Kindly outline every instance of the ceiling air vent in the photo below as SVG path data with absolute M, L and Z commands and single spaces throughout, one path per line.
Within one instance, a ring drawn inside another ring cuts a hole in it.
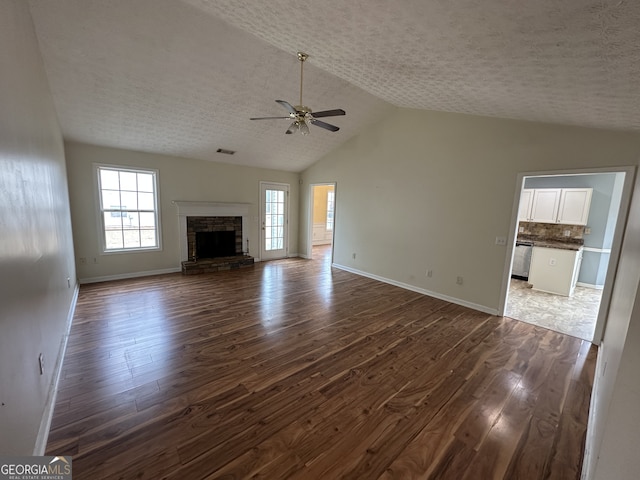
M 227 154 L 228 155 L 232 155 L 236 153 L 235 151 L 227 149 L 219 148 L 217 149 L 217 153 Z

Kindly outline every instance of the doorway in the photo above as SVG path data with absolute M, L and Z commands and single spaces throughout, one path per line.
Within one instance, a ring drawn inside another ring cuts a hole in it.
M 309 233 L 310 243 L 308 255 L 310 259 L 320 255 L 324 258 L 333 259 L 333 243 L 334 241 L 336 188 L 335 183 L 324 183 L 320 184 L 311 184 L 310 193 L 310 212 Z
M 511 252 L 512 266 L 516 244 L 528 240 L 543 247 L 543 239 L 566 241 L 568 236 L 579 245 L 576 259 L 574 289 L 570 295 L 553 293 L 532 286 L 528 279 L 512 278 L 512 268 L 505 274 L 503 315 L 581 338 L 596 344 L 600 342 L 609 305 L 612 283 L 616 269 L 624 224 L 624 218 L 628 209 L 633 167 L 617 169 L 554 173 L 520 174 L 518 181 L 514 224 L 514 235 Z M 591 203 L 586 222 L 575 221 L 576 225 L 554 224 L 545 219 L 539 224 L 534 219 L 523 220 L 523 205 L 534 191 L 559 192 L 563 189 L 573 193 L 581 189 L 592 190 Z M 539 249 L 540 254 L 550 251 Z
M 260 204 L 261 218 L 261 260 L 263 261 L 288 257 L 288 234 L 289 188 L 288 184 L 260 182 L 261 196 Z

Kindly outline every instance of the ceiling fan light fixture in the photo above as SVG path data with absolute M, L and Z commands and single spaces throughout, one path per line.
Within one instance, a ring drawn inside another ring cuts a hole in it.
M 307 135 L 310 133 L 309 128 L 306 122 L 304 120 L 300 122 L 299 123 L 299 130 L 302 135 Z
M 296 119 L 295 121 L 291 123 L 291 124 L 285 133 L 288 134 L 292 134 L 297 131 L 298 131 L 300 126 L 298 121 Z

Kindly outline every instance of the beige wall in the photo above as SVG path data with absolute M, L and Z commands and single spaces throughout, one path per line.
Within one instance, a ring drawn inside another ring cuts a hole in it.
M 68 195 L 62 138 L 32 24 L 27 2 L 20 0 L 1 0 L 0 5 L 0 158 L 0 454 L 29 455 L 41 452 L 47 432 L 40 429 L 50 412 L 46 407 L 51 404 L 51 385 L 54 380 L 54 368 L 64 340 L 76 291 Z M 38 361 L 39 353 L 44 354 L 45 364 L 44 374 L 40 375 Z
M 496 236 L 509 236 L 518 172 L 547 171 L 636 164 L 640 153 L 640 135 L 444 113 L 412 110 L 398 110 L 386 119 L 349 141 L 303 172 L 303 185 L 337 181 L 336 218 L 334 260 L 337 264 L 461 301 L 488 311 L 498 311 L 503 275 L 507 259 L 507 247 L 495 245 Z M 303 194 L 301 208 L 301 225 L 307 225 L 308 199 Z M 305 252 L 309 242 L 307 230 L 302 228 L 299 248 Z M 463 277 L 463 285 L 455 284 L 458 276 Z M 427 270 L 434 271 L 431 279 L 425 275 Z
M 266 181 L 290 184 L 290 234 L 289 251 L 291 256 L 297 254 L 298 208 L 299 174 L 219 163 L 72 143 L 66 143 L 66 149 L 73 232 L 76 249 L 77 274 L 81 281 L 91 281 L 146 273 L 176 270 L 180 268 L 180 257 L 177 210 L 171 202 L 175 200 L 241 203 L 251 203 L 250 214 L 249 246 L 251 255 L 259 259 L 259 213 L 260 181 Z M 95 162 L 122 166 L 154 168 L 159 170 L 159 187 L 163 250 L 133 253 L 101 254 L 96 186 L 94 167 Z M 79 258 L 87 258 L 87 263 L 81 264 Z
M 640 155 L 640 134 L 616 132 L 433 112 L 400 110 L 326 156 L 303 173 L 303 187 L 312 183 L 337 182 L 334 262 L 348 269 L 489 311 L 499 310 L 503 277 L 510 261 L 506 248 L 495 245 L 496 236 L 509 236 L 519 173 L 627 166 L 637 166 Z M 589 479 L 632 479 L 640 468 L 640 460 L 633 449 L 640 441 L 640 431 L 637 427 L 640 380 L 637 370 L 640 359 L 639 257 L 640 233 L 640 189 L 637 185 L 634 203 L 635 213 L 630 217 L 602 347 L 599 356 L 587 445 L 590 450 L 586 466 Z M 308 199 L 303 195 L 301 199 L 301 225 L 307 225 Z M 307 229 L 301 228 L 300 249 L 304 251 L 309 243 Z M 463 276 L 463 285 L 456 285 L 456 276 Z M 427 269 L 433 270 L 433 278 L 424 276 Z

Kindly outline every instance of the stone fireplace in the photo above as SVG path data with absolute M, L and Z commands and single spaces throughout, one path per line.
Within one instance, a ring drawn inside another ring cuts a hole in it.
M 204 273 L 239 268 L 253 265 L 254 259 L 249 254 L 248 231 L 249 210 L 250 204 L 237 204 L 213 202 L 196 202 L 174 201 L 178 212 L 182 273 L 187 274 Z
M 187 237 L 188 259 L 193 260 L 240 255 L 244 253 L 242 242 L 242 217 L 222 216 L 205 217 L 193 216 L 187 216 Z

